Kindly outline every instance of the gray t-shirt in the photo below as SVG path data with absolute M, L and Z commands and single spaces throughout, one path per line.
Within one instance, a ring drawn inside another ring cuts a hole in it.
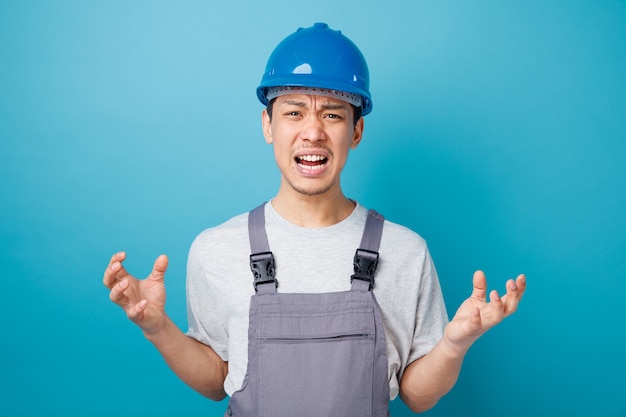
M 231 219 L 219 226 L 208 229 L 199 234 L 190 248 L 187 272 L 188 335 L 212 347 L 222 359 L 229 362 L 229 371 L 224 387 L 229 396 L 240 389 L 247 369 L 248 327 L 250 297 L 254 292 L 249 262 L 250 249 L 247 225 L 248 216 L 246 212 Z M 425 242 L 421 237 L 409 229 L 385 220 L 379 252 L 380 256 L 374 292 L 381 309 L 386 337 L 391 400 L 397 396 L 399 388 L 398 382 L 406 366 L 429 352 L 442 336 L 448 318 L 434 265 Z M 352 263 L 355 251 L 359 246 L 368 210 L 358 204 L 349 217 L 337 224 L 322 228 L 303 228 L 288 222 L 277 213 L 269 203 L 265 206 L 266 230 L 270 247 L 274 255 L 279 293 L 317 293 L 350 290 L 350 277 L 353 273 Z

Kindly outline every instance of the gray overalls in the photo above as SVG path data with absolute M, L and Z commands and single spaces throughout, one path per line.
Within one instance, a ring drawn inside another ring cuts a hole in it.
M 378 259 L 378 251 L 384 220 L 382 216 L 370 209 L 360 247 L 356 252 L 354 260 L 355 273 L 351 278 L 352 285 L 349 291 L 317 294 L 277 293 L 277 281 L 274 275 L 274 260 L 266 238 L 264 204 L 249 213 L 248 225 L 252 252 L 250 260 L 256 294 L 251 296 L 248 339 L 248 369 L 241 389 L 232 395 L 226 415 L 236 417 L 387 417 L 389 397 L 388 370 L 385 339 L 380 310 L 372 291 Z

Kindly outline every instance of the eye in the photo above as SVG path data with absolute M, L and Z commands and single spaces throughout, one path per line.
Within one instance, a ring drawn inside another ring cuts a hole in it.
M 341 120 L 343 117 L 341 115 L 332 113 L 329 113 L 325 115 L 326 118 L 336 120 Z

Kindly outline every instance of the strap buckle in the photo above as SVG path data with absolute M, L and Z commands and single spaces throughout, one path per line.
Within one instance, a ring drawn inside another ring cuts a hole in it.
M 376 272 L 379 257 L 379 253 L 377 252 L 364 249 L 357 249 L 355 254 L 353 263 L 354 267 L 354 275 L 351 276 L 351 282 L 355 279 L 357 279 L 369 282 L 369 291 L 374 287 L 374 276 Z
M 274 282 L 277 288 L 278 284 L 275 275 L 274 258 L 272 252 L 261 252 L 250 255 L 250 265 L 254 278 L 253 284 L 256 292 L 258 285 Z

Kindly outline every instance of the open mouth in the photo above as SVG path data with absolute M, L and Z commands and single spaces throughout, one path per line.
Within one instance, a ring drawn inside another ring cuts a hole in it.
M 327 158 L 323 156 L 319 155 L 302 155 L 295 158 L 297 164 L 302 168 L 310 170 L 322 169 L 327 162 Z

